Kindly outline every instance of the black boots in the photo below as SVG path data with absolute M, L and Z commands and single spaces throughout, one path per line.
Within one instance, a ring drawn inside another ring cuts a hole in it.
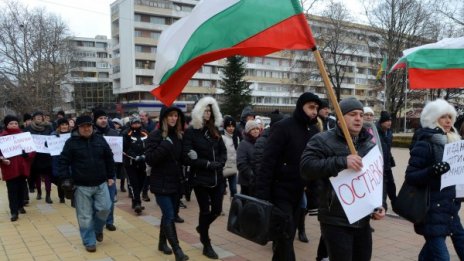
M 197 228 L 196 226 L 196 230 L 200 235 L 200 240 L 203 245 L 203 255 L 211 259 L 217 259 L 219 258 L 217 254 L 214 250 L 211 245 L 210 240 L 208 233 L 208 228 L 204 229 L 200 228 L 200 226 L 198 226 Z
M 162 232 L 163 230 L 165 236 L 169 242 L 175 255 L 176 261 L 184 261 L 189 260 L 189 257 L 183 253 L 182 249 L 180 248 L 174 221 L 172 223 L 164 225 L 163 224 Z
M 164 230 L 165 229 L 163 225 L 161 225 L 160 228 L 159 239 L 158 250 L 162 252 L 167 255 L 171 255 L 172 253 L 172 251 L 167 244 L 167 240 L 165 235 Z
M 305 232 L 305 218 L 307 213 L 306 209 L 300 209 L 299 211 L 299 215 L 298 234 L 298 238 L 301 242 L 308 243 L 309 241 Z
M 51 200 L 50 191 L 46 191 L 46 197 L 45 202 L 49 204 L 51 204 L 54 202 Z

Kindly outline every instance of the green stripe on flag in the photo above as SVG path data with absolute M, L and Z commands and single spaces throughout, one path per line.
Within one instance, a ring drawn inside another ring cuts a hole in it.
M 464 67 L 464 49 L 422 49 L 410 54 L 406 57 L 407 61 L 408 68 L 417 68 L 437 70 L 442 69 L 454 69 L 452 68 L 463 69 Z
M 194 58 L 212 51 L 232 47 L 286 19 L 302 12 L 302 8 L 297 0 L 241 0 L 241 1 L 220 13 L 212 17 L 198 28 L 192 35 L 182 51 L 175 66 L 165 73 L 159 84 L 164 83 L 171 75 L 183 65 Z M 215 41 L 209 41 L 205 39 L 212 39 Z M 207 41 L 208 45 L 204 45 Z

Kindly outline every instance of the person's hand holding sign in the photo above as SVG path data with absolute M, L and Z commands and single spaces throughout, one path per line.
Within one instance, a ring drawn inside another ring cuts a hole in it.
M 359 155 L 351 154 L 347 156 L 347 169 L 351 169 L 358 172 L 359 171 L 361 171 L 363 166 L 362 159 Z

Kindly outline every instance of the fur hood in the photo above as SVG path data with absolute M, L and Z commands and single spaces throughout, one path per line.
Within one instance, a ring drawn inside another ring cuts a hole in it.
M 212 115 L 214 115 L 214 119 L 215 119 L 214 125 L 219 128 L 221 125 L 223 121 L 222 115 L 219 108 L 217 101 L 212 97 L 211 96 L 208 96 L 201 98 L 196 104 L 193 109 L 191 115 L 192 119 L 190 125 L 195 129 L 199 129 L 203 128 L 204 124 L 203 123 L 203 115 L 207 105 L 212 105 Z
M 420 119 L 422 127 L 427 128 L 433 129 L 438 127 L 438 119 L 442 116 L 446 114 L 450 114 L 452 118 L 452 124 L 454 124 L 456 120 L 457 113 L 454 107 L 446 101 L 442 99 L 437 99 L 437 100 L 427 103 L 422 111 Z

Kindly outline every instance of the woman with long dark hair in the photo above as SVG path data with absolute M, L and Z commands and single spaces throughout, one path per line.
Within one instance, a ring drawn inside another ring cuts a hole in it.
M 218 260 L 218 256 L 212 247 L 209 236 L 209 228 L 213 221 L 221 214 L 224 188 L 224 183 L 223 170 L 227 157 L 227 151 L 218 128 L 222 124 L 223 120 L 217 102 L 214 98 L 206 96 L 199 100 L 195 106 L 191 114 L 192 118 L 190 125 L 185 134 L 183 152 L 187 164 L 191 166 L 191 181 L 194 187 L 194 191 L 200 208 L 199 223 L 196 229 L 200 236 L 200 240 L 204 247 L 203 254 L 209 258 Z
M 177 261 L 182 261 L 190 259 L 183 252 L 179 245 L 175 224 L 176 211 L 179 201 L 179 189 L 181 185 L 182 165 L 182 142 L 184 123 L 184 116 L 182 112 L 179 108 L 173 106 L 169 108 L 165 107 L 161 110 L 159 127 L 156 131 L 151 132 L 146 142 L 146 150 L 145 155 L 147 164 L 151 165 L 150 186 L 151 192 L 155 194 L 156 202 L 160 206 L 162 213 L 162 217 L 160 227 L 159 242 L 158 249 L 166 254 L 171 254 L 172 250 L 167 246 L 166 239 L 172 247 Z

